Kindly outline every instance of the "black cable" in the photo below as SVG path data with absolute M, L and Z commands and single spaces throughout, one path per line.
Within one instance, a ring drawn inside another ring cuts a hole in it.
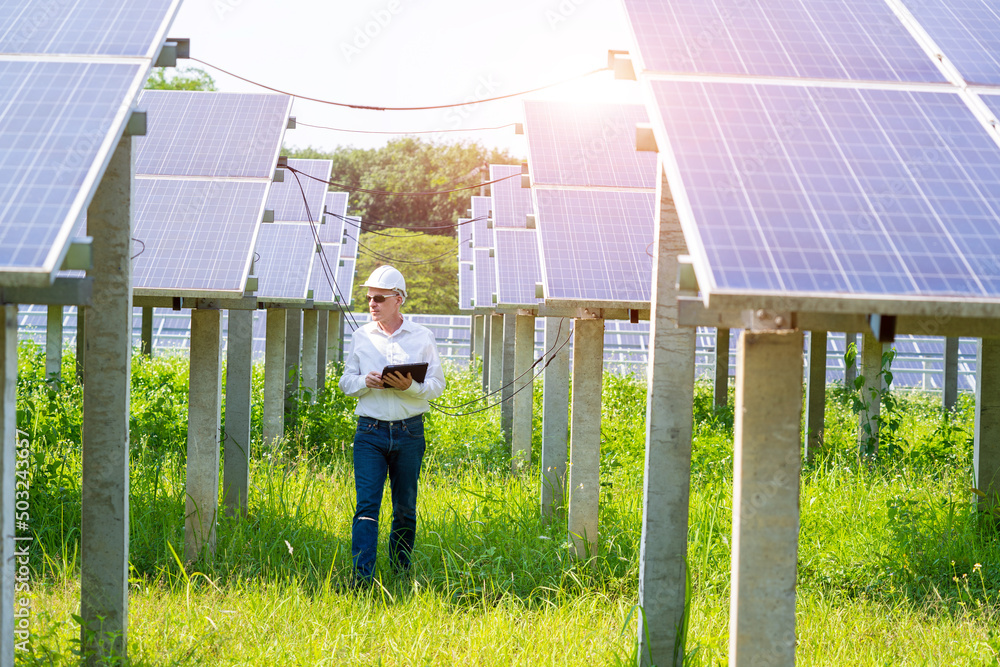
M 432 226 L 402 226 L 390 224 L 368 222 L 364 224 L 369 227 L 374 226 L 389 229 L 418 230 L 429 230 L 457 228 L 471 223 L 488 219 L 489 215 L 467 219 L 463 222 L 450 223 Z M 342 216 L 338 214 L 327 211 L 323 214 L 335 217 L 360 229 L 363 223 L 350 219 L 350 216 Z M 370 230 L 369 228 L 369 233 L 377 233 Z
M 296 120 L 297 125 L 319 129 L 351 133 L 378 134 L 403 135 L 422 134 L 435 134 L 449 132 L 463 132 L 486 131 L 497 130 L 517 125 L 517 123 L 508 123 L 503 125 L 490 127 L 449 129 L 416 131 L 379 131 L 338 128 L 311 124 Z
M 142 247 L 139 252 L 134 255 L 129 259 L 133 260 L 140 256 L 145 250 L 145 244 L 142 240 L 135 237 L 131 237 L 131 240 L 142 244 Z
M 416 111 L 442 109 L 479 104 L 485 102 L 507 99 L 535 92 L 549 88 L 581 78 L 605 71 L 612 71 L 609 67 L 600 68 L 556 82 L 514 93 L 487 98 L 471 100 L 459 103 L 414 107 L 386 107 L 338 102 L 309 97 L 288 92 L 265 85 L 243 77 L 197 58 L 189 59 L 261 88 L 300 99 L 329 105 L 363 110 L 386 111 Z
M 453 249 L 432 258 L 421 260 L 409 260 L 389 257 L 378 252 L 357 241 L 359 247 L 365 250 L 367 255 L 390 264 L 407 264 L 414 265 L 431 264 L 438 260 L 447 256 L 454 255 L 455 250 Z M 346 237 L 352 240 L 356 239 L 344 233 Z
M 299 173 L 306 177 L 325 184 L 349 191 L 366 193 L 367 194 L 401 196 L 431 196 L 443 194 L 448 194 L 477 188 L 513 178 L 522 176 L 518 173 L 490 181 L 486 181 L 471 185 L 447 190 L 433 191 L 397 192 L 367 189 L 358 187 L 351 186 L 327 180 L 300 171 L 290 166 L 285 165 L 281 167 L 290 171 Z

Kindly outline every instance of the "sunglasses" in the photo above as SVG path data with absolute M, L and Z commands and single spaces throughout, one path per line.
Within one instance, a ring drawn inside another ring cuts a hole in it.
M 373 301 L 376 303 L 383 303 L 386 299 L 399 296 L 395 294 L 389 295 L 366 295 L 366 297 L 369 302 Z

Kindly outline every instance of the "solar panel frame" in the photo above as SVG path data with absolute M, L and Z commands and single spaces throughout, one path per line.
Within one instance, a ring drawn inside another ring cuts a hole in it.
M 529 170 L 533 187 L 550 185 L 564 186 L 655 189 L 657 157 L 653 152 L 635 150 L 635 136 L 637 124 L 650 122 L 645 107 L 639 104 L 579 104 L 542 100 L 524 100 L 525 133 L 527 138 Z
M 301 175 L 285 170 L 284 180 L 280 182 L 273 182 L 269 190 L 266 208 L 274 210 L 274 222 L 307 222 L 311 220 L 319 226 L 323 220 L 323 213 L 327 198 L 327 184 L 320 181 L 328 181 L 332 168 L 332 160 L 297 159 L 289 158 L 287 162 L 288 166 L 300 171 Z
M 890 308 L 896 314 L 948 313 L 959 316 L 993 316 L 1000 311 L 1000 264 L 995 260 L 1000 244 L 995 212 L 1000 210 L 1000 160 L 1000 148 L 955 87 L 938 87 L 919 90 L 771 85 L 754 80 L 728 82 L 648 81 L 659 112 L 655 120 L 658 137 L 669 138 L 659 147 L 704 299 L 718 309 L 754 307 L 868 313 Z M 802 121 L 790 129 L 776 121 L 787 113 Z M 731 99 L 707 99 L 723 87 Z M 682 111 L 671 105 L 682 96 L 687 107 Z M 716 119 L 705 124 L 705 113 Z
M 898 0 L 935 46 L 935 50 L 942 54 L 955 68 L 965 82 L 974 85 L 1000 85 L 1000 30 L 996 29 L 1000 21 L 1000 8 L 982 0 L 918 0 Z M 989 16 L 992 20 L 983 20 Z
M 496 305 L 499 310 L 505 307 L 526 308 L 535 308 L 543 301 L 536 296 L 536 284 L 542 282 L 542 275 L 537 234 L 535 229 L 524 229 L 496 228 L 495 233 L 495 263 Z
M 341 251 L 341 258 L 347 257 L 357 258 L 361 220 L 359 216 L 347 216 L 347 220 L 355 224 L 345 223 Z
M 491 181 L 498 181 L 491 184 L 491 208 L 494 228 L 526 228 L 526 216 L 533 212 L 530 189 L 521 187 L 521 165 L 494 165 L 490 164 L 489 168 Z

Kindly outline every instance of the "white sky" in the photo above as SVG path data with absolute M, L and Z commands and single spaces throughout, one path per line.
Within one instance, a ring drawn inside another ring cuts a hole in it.
M 608 49 L 631 49 L 632 43 L 620 0 L 506 0 L 502 3 L 472 0 L 185 0 L 169 34 L 174 37 L 191 37 L 191 55 L 245 77 L 285 91 L 326 100 L 381 106 L 426 106 L 507 94 L 557 81 L 606 66 Z M 465 107 L 428 111 L 361 111 L 296 100 L 292 112 L 301 122 L 350 129 L 405 131 L 484 127 L 522 121 L 520 98 Z M 637 83 L 614 81 L 607 71 L 530 97 L 631 102 L 640 102 Z M 285 146 L 332 150 L 341 144 L 369 148 L 383 145 L 392 135 L 337 132 L 301 127 L 286 133 Z M 489 147 L 506 148 L 522 158 L 526 153 L 523 137 L 506 130 L 417 136 L 439 140 L 475 140 Z M 266 92 L 206 67 L 222 91 Z M 179 61 L 179 65 L 201 67 L 197 62 Z

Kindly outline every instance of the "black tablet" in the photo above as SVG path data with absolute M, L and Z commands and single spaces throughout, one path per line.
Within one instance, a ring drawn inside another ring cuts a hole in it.
M 386 365 L 383 369 L 381 374 L 384 379 L 389 373 L 398 372 L 404 377 L 409 373 L 412 377 L 413 381 L 420 382 L 424 382 L 428 366 L 428 362 L 421 362 L 419 363 Z

